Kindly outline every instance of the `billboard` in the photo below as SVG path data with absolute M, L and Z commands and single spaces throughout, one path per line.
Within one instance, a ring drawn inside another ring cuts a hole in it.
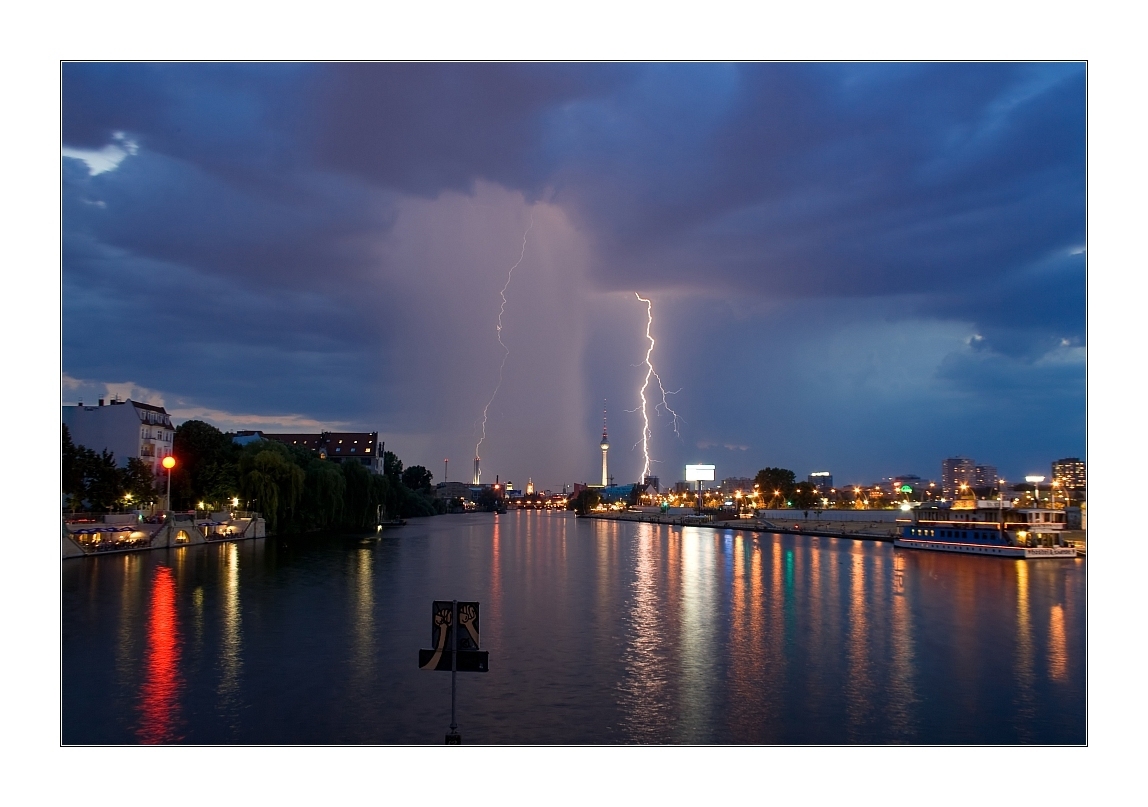
M 686 481 L 692 482 L 695 481 L 715 481 L 715 465 L 685 465 Z

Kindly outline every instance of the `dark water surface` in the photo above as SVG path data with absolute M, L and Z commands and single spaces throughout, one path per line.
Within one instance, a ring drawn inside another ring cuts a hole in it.
M 419 520 L 375 538 L 325 536 L 251 541 L 64 561 L 63 566 L 63 741 L 67 743 L 441 743 L 450 721 L 450 674 L 417 670 L 419 648 L 429 647 L 432 599 L 479 600 L 490 673 L 458 674 L 458 724 L 465 743 L 1083 743 L 1085 739 L 1085 561 L 1020 561 L 895 549 L 886 543 L 578 520 L 568 514 L 522 512 L 501 516 L 474 514 Z

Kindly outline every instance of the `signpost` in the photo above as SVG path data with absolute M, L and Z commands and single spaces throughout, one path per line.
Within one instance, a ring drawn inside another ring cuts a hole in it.
M 715 466 L 704 464 L 685 465 L 686 478 L 686 482 L 697 481 L 697 513 L 703 512 L 702 487 L 702 481 L 715 481 Z
M 470 672 L 488 672 L 488 652 L 479 650 L 480 642 L 480 615 L 478 602 L 455 601 L 433 601 L 432 606 L 431 635 L 432 649 L 420 649 L 419 654 L 419 668 L 425 670 L 452 672 L 451 718 L 450 733 L 446 735 L 446 745 L 461 745 L 461 735 L 457 733 L 456 712 L 456 675 L 457 671 Z

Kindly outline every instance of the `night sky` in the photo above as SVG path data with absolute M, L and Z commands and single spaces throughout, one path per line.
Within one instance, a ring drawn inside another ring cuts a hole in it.
M 63 65 L 63 397 L 66 404 L 113 394 L 164 405 L 176 419 L 201 418 L 225 429 L 374 429 L 405 462 L 467 480 L 483 407 L 494 390 L 503 353 L 494 330 L 508 270 L 523 256 L 507 289 L 502 336 L 510 351 L 482 450 L 484 477 L 551 487 L 598 478 L 602 402 L 608 406 L 612 472 L 618 481 L 636 481 L 642 467 L 638 389 L 645 374 L 645 295 L 654 301 L 654 363 L 682 420 L 679 437 L 651 408 L 654 473 L 673 483 L 687 462 L 714 462 L 719 479 L 771 466 L 832 472 L 838 485 L 909 473 L 939 479 L 941 459 L 963 453 L 1015 480 L 1085 451 L 1085 72 L 1083 64 L 336 64 L 67 64 Z

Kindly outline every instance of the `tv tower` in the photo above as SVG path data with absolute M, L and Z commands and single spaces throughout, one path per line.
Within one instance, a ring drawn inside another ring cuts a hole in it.
M 604 400 L 603 417 L 603 431 L 600 445 L 602 453 L 602 487 L 607 487 L 609 484 L 607 455 L 609 447 L 609 442 L 607 434 L 606 419 L 606 408 Z

